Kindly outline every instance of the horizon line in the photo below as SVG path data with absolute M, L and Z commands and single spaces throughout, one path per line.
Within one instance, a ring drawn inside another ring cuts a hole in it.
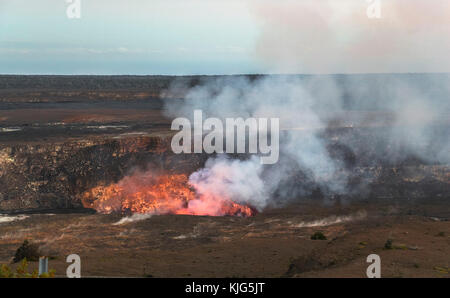
M 202 76 L 203 77 L 207 76 L 211 77 L 218 76 L 319 76 L 342 75 L 406 75 L 429 74 L 450 74 L 450 72 L 368 72 L 366 73 L 362 72 L 360 73 L 356 72 L 354 73 L 246 73 L 224 74 L 58 74 L 44 73 L 34 74 L 30 73 L 24 74 L 6 73 L 4 74 L 0 73 L 0 77 L 11 76 L 55 76 L 64 77 L 87 76 L 117 77 L 131 76 L 136 77 L 198 77 Z

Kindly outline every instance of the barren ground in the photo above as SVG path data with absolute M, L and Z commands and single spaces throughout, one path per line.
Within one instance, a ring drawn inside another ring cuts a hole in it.
M 326 207 L 305 203 L 288 209 L 269 210 L 252 218 L 226 217 L 202 217 L 173 215 L 159 216 L 114 226 L 122 218 L 117 215 L 81 214 L 36 214 L 22 220 L 0 224 L 0 263 L 9 263 L 24 239 L 29 239 L 40 244 L 42 250 L 52 256 L 50 267 L 56 269 L 57 275 L 64 275 L 66 269 L 65 257 L 75 252 L 82 258 L 82 276 L 151 277 L 364 277 L 367 266 L 366 257 L 373 253 L 379 254 L 382 262 L 382 277 L 449 277 L 450 257 L 450 214 L 448 205 L 414 206 L 401 207 L 387 204 L 354 204 L 350 206 Z M 311 240 L 309 236 L 318 231 L 323 231 L 328 240 Z M 393 240 L 393 249 L 383 248 L 388 238 Z M 308 226 L 327 222 L 327 226 Z M 35 268 L 38 264 L 32 263 L 30 267 Z

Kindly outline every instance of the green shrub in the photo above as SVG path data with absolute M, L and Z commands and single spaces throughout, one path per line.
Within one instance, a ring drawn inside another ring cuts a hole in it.
M 2 264 L 0 267 L 0 278 L 10 278 L 14 277 L 14 273 L 11 270 L 7 265 Z
M 325 235 L 322 232 L 318 231 L 319 232 L 315 232 L 311 237 L 311 240 L 325 240 L 327 239 Z
M 38 261 L 40 256 L 39 249 L 37 244 L 29 243 L 29 241 L 25 240 L 22 245 L 18 248 L 15 254 L 13 261 L 15 263 L 17 263 L 23 260 L 23 259 L 27 259 L 29 261 Z
M 393 241 L 390 239 L 388 239 L 385 244 L 384 247 L 386 249 L 391 249 L 393 248 L 392 243 L 393 245 Z
M 53 278 L 55 275 L 55 270 L 51 269 L 48 273 L 44 273 L 39 276 L 37 269 L 30 273 L 28 271 L 28 263 L 26 258 L 25 258 L 21 260 L 21 264 L 17 267 L 15 272 L 12 271 L 11 268 L 4 264 L 0 266 L 0 278 Z

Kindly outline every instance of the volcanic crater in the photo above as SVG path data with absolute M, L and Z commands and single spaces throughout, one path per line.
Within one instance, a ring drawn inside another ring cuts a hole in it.
M 344 195 L 331 195 L 321 188 L 328 181 L 314 181 L 300 169 L 287 175 L 274 194 L 272 202 L 261 211 L 250 205 L 227 198 L 218 202 L 198 195 L 189 183 L 189 176 L 204 166 L 210 154 L 174 154 L 169 145 L 174 132 L 170 131 L 171 120 L 163 114 L 164 100 L 183 101 L 183 94 L 165 93 L 175 77 L 106 77 L 0 76 L 0 214 L 0 262 L 8 262 L 22 241 L 28 238 L 38 243 L 43 251 L 56 258 L 51 263 L 61 275 L 65 272 L 64 255 L 78 252 L 84 261 L 83 274 L 87 276 L 255 277 L 306 276 L 365 276 L 365 257 L 370 253 L 380 253 L 386 265 L 386 276 L 448 276 L 449 260 L 447 253 L 450 245 L 449 206 L 450 165 L 429 162 L 412 155 L 399 162 L 379 159 L 381 149 L 388 154 L 394 144 L 380 142 L 377 136 L 391 125 L 389 111 L 344 111 L 341 119 L 329 119 L 329 126 L 320 132 L 330 156 L 342 162 L 341 172 L 348 178 L 350 190 Z M 383 250 L 384 241 L 392 238 L 401 249 Z M 448 130 L 450 126 L 448 119 L 436 119 L 436 129 Z M 317 231 L 323 231 L 327 241 L 310 240 L 310 236 Z M 189 87 L 201 83 L 200 77 L 186 77 Z M 250 156 L 235 154 L 233 158 L 244 160 Z M 294 190 L 286 201 L 285 189 Z

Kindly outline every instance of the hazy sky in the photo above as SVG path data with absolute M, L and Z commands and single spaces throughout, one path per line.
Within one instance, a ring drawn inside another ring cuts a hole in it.
M 449 54 L 450 48 L 450 5 L 448 0 L 388 0 L 381 0 L 381 19 L 368 19 L 366 11 L 369 4 L 364 0 L 129 0 L 81 0 L 81 19 L 69 19 L 66 14 L 66 0 L 0 0 L 0 73 L 87 74 L 219 74 L 275 72 L 292 73 L 408 72 L 450 72 Z

